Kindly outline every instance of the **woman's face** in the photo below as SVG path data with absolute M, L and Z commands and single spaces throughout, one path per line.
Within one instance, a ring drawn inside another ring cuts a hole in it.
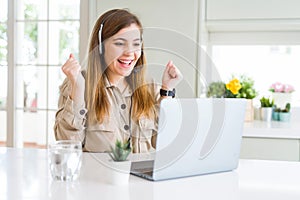
M 104 58 L 108 66 L 108 73 L 109 77 L 114 79 L 120 77 L 118 78 L 129 76 L 132 71 L 137 61 L 141 55 L 141 49 L 142 45 L 140 29 L 137 25 L 133 23 L 128 27 L 122 29 L 117 33 L 108 39 L 104 42 L 105 52 Z

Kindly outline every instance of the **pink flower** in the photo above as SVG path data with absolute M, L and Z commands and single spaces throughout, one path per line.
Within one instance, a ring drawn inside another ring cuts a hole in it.
M 284 92 L 286 93 L 290 93 L 294 91 L 294 87 L 292 85 L 286 84 L 284 88 Z
M 287 84 L 283 84 L 279 82 L 275 82 L 277 83 L 274 83 L 271 85 L 269 90 L 272 92 L 286 93 L 290 93 L 294 91 L 294 87 L 291 85 Z

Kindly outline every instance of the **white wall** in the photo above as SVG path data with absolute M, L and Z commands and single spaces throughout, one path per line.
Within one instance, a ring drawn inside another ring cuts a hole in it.
M 224 0 L 207 0 L 207 20 L 247 20 L 270 19 L 291 19 L 300 18 L 300 14 L 299 10 L 300 6 L 300 0 Z
M 206 0 L 207 4 L 207 9 L 206 17 L 208 28 L 209 30 L 214 32 L 219 31 L 289 31 L 300 30 L 300 14 L 299 10 L 300 6 L 300 0 L 231 0 Z

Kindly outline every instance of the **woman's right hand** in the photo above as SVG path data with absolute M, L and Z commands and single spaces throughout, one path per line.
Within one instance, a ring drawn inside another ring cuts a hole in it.
M 75 58 L 73 54 L 70 54 L 69 58 L 62 67 L 62 70 L 67 77 L 70 81 L 72 86 L 71 89 L 70 98 L 74 101 L 76 106 L 81 107 L 84 105 L 84 87 L 85 89 L 84 79 L 82 75 L 81 74 L 81 67 L 79 63 Z
M 71 82 L 72 85 L 76 85 L 78 76 L 80 73 L 81 67 L 79 63 L 76 59 L 73 54 L 70 54 L 69 58 L 62 67 L 62 70 L 64 73 L 68 78 Z

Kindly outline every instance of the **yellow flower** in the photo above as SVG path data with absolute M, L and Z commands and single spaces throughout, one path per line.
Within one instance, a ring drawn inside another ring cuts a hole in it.
M 233 94 L 235 95 L 239 93 L 238 92 L 241 88 L 242 87 L 238 79 L 235 78 L 233 79 L 228 83 L 226 85 L 226 89 L 230 90 L 232 93 Z

